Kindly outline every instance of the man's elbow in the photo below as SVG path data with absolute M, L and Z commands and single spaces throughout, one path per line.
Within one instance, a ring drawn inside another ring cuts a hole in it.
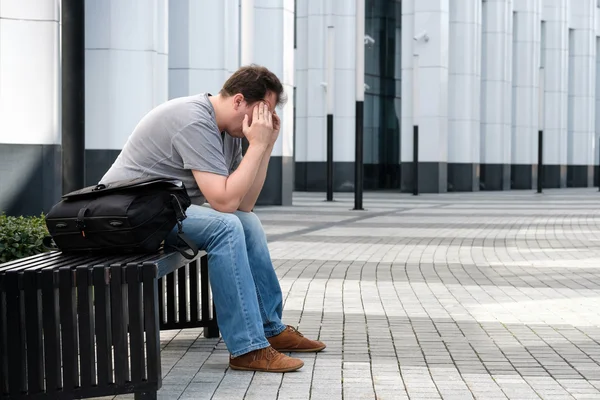
M 240 206 L 240 202 L 230 200 L 228 201 L 212 201 L 214 202 L 209 201 L 209 203 L 214 210 L 224 213 L 233 213 L 238 210 L 239 206 Z
M 253 211 L 253 206 L 245 205 L 241 204 L 238 208 L 238 210 L 244 212 L 249 213 Z

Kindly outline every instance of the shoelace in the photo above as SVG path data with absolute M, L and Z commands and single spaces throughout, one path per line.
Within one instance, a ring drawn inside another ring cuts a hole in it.
M 291 326 L 288 326 L 288 329 L 292 332 L 296 334 L 301 337 L 303 337 L 305 336 L 301 333 L 295 328 Z
M 268 347 L 264 349 L 263 350 L 265 354 L 265 358 L 268 360 L 271 360 L 278 356 L 278 352 L 276 350 L 271 347 Z

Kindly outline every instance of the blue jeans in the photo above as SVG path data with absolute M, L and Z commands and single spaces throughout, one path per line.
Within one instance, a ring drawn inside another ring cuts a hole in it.
M 221 213 L 209 207 L 192 205 L 186 211 L 187 217 L 183 222 L 183 230 L 187 236 L 208 254 L 209 279 L 216 309 L 219 328 L 230 353 L 235 357 L 270 345 L 266 338 L 280 334 L 286 327 L 281 321 L 283 304 L 282 293 L 270 256 L 266 236 L 259 218 L 252 212 Z M 167 244 L 173 243 L 178 228 L 174 229 L 167 239 Z

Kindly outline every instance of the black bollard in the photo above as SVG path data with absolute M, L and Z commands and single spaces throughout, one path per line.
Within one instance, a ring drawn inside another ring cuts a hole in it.
M 413 128 L 413 195 L 419 195 L 419 159 L 418 155 L 419 149 L 419 135 L 418 131 L 419 129 L 417 124 Z
M 538 130 L 538 165 L 537 188 L 537 193 L 542 193 L 543 185 L 543 175 L 544 171 L 543 160 L 543 130 Z
M 364 101 L 357 101 L 356 104 L 355 138 L 355 203 L 354 210 L 363 210 L 363 133 L 363 113 L 364 109 L 363 105 Z
M 333 122 L 334 122 L 332 114 L 328 114 L 327 117 L 327 201 L 333 201 Z

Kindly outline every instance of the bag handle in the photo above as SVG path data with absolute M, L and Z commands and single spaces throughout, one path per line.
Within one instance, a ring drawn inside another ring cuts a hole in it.
M 187 235 L 181 231 L 177 235 L 177 240 L 176 244 L 170 246 L 178 251 L 181 255 L 187 259 L 192 259 L 196 257 L 199 251 L 197 246 L 191 241 Z M 180 241 L 183 242 L 184 246 L 180 246 L 178 245 Z

